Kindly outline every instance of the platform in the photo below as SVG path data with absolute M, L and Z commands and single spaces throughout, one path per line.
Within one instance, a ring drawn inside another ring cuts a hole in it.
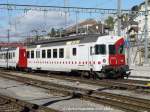
M 131 76 L 141 77 L 145 77 L 150 79 L 150 66 L 132 66 L 130 67 L 131 71 Z

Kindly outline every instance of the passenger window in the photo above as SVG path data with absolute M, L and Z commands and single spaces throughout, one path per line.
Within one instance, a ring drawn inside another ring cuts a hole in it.
M 57 58 L 57 49 L 53 49 L 53 58 Z
M 36 58 L 40 58 L 40 51 L 36 51 Z
M 10 53 L 10 59 L 12 59 L 12 53 Z
M 47 52 L 47 58 L 51 58 L 51 49 L 48 49 Z
M 15 57 L 15 52 L 13 52 L 13 57 Z
M 105 55 L 106 53 L 106 45 L 96 45 L 95 48 L 95 53 L 96 55 L 100 54 Z
M 76 52 L 76 48 L 73 48 L 72 51 L 72 55 L 75 56 L 76 56 L 77 50 Z
M 34 56 L 34 51 L 31 51 L 31 57 L 33 60 Z
M 30 51 L 27 51 L 27 58 L 30 58 Z
M 46 58 L 46 51 L 44 50 L 42 50 L 42 58 Z
M 60 49 L 59 50 L 59 58 L 64 58 L 64 49 L 62 48 Z
M 8 53 L 8 59 L 10 59 L 10 53 Z

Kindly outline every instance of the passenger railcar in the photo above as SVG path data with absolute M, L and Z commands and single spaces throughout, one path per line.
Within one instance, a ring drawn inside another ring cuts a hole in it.
M 129 67 L 126 65 L 125 58 L 124 40 L 122 37 L 114 36 L 109 36 L 89 35 L 80 35 L 76 36 L 66 37 L 37 43 L 30 45 L 27 46 L 27 53 L 28 69 L 33 70 L 43 70 L 54 71 L 69 72 L 76 71 L 82 73 L 92 74 L 94 76 L 96 75 L 100 77 L 123 77 L 128 76 L 127 72 L 129 71 Z
M 5 49 L 1 49 L 0 52 L 0 67 L 7 68 L 13 68 L 17 69 L 15 68 L 23 69 L 27 68 L 27 60 L 26 53 L 26 49 L 21 47 L 15 47 L 17 48 Z

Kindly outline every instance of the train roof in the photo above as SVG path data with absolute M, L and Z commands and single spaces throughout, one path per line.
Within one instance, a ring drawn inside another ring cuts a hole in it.
M 10 48 L 2 48 L 1 47 L 0 52 L 9 51 L 10 49 L 10 51 L 18 49 L 16 47 L 12 47 Z
M 34 48 L 38 45 L 41 45 L 41 47 L 54 46 L 66 45 L 66 42 L 73 41 L 80 41 L 80 43 L 85 43 L 96 42 L 97 40 L 100 36 L 104 36 L 105 35 L 95 34 L 91 34 L 87 35 L 81 35 L 69 36 L 61 38 L 58 38 L 46 40 L 32 43 L 33 44 L 28 44 L 27 47 L 30 48 Z

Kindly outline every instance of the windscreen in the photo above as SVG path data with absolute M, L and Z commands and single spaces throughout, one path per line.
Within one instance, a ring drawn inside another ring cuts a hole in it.
M 124 45 L 120 45 L 118 49 L 118 54 L 125 54 L 125 50 Z
M 95 53 L 96 55 L 100 54 L 104 54 L 102 55 L 106 54 L 106 45 L 96 45 L 95 48 Z
M 111 55 L 115 55 L 116 53 L 116 49 L 115 45 L 109 45 L 109 54 Z

